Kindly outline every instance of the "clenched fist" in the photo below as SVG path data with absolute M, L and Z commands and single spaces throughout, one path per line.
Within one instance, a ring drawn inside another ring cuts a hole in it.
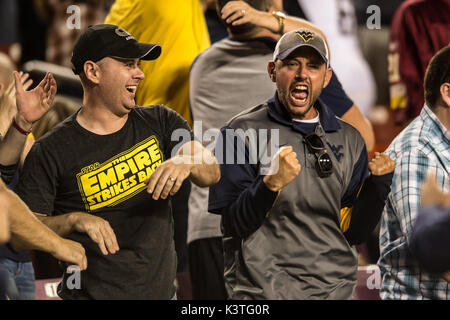
M 395 163 L 388 155 L 383 153 L 375 152 L 375 155 L 373 159 L 368 163 L 369 171 L 374 175 L 378 175 L 378 176 L 390 173 L 394 171 L 395 167 Z
M 293 150 L 292 146 L 284 146 L 276 153 L 271 162 L 269 173 L 264 177 L 263 181 L 270 190 L 277 192 L 292 181 L 298 175 L 301 170 L 301 166 L 298 161 L 296 153 Z

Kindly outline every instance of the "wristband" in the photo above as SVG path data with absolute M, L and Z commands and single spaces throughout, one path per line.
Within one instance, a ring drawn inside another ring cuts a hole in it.
M 15 128 L 22 134 L 25 135 L 29 135 L 32 131 L 32 129 L 31 129 L 28 131 L 19 126 L 16 121 L 14 117 L 12 123 Z

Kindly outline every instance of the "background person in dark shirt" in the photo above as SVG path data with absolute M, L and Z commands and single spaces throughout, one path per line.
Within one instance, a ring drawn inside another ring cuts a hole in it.
M 176 257 L 173 238 L 173 221 L 170 196 L 176 194 L 185 178 L 201 186 L 207 186 L 217 181 L 220 175 L 219 168 L 213 155 L 192 139 L 192 135 L 186 121 L 177 113 L 161 105 L 135 108 L 135 95 L 137 87 L 144 76 L 139 66 L 140 60 L 153 60 L 159 57 L 161 49 L 160 45 L 140 43 L 124 29 L 114 25 L 103 24 L 89 27 L 80 37 L 75 45 L 72 60 L 75 74 L 79 74 L 84 90 L 83 105 L 79 111 L 60 124 L 34 144 L 26 159 L 17 192 L 43 222 L 62 236 L 66 236 L 83 244 L 90 263 L 88 269 L 81 273 L 81 286 L 74 288 L 68 285 L 66 272 L 57 293 L 64 299 L 170 299 L 175 297 L 174 283 L 176 268 Z

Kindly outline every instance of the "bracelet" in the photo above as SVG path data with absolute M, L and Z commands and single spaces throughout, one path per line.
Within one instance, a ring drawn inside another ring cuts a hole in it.
M 279 29 L 277 33 L 281 35 L 284 34 L 284 21 L 286 17 L 286 15 L 284 12 L 280 11 L 274 11 L 273 10 L 272 15 L 278 19 L 279 27 Z
M 16 121 L 14 117 L 12 123 L 15 128 L 22 134 L 25 135 L 29 135 L 32 131 L 32 129 L 31 129 L 28 131 L 19 126 Z

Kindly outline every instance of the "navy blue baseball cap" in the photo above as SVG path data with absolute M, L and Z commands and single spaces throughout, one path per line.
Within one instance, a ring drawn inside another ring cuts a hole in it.
M 161 53 L 161 46 L 154 44 L 140 43 L 128 32 L 119 26 L 108 24 L 98 24 L 100 25 L 89 26 L 85 32 L 79 37 L 74 47 L 71 60 L 73 67 L 74 74 L 80 74 L 83 70 L 85 61 L 91 61 L 96 62 L 106 57 L 129 58 L 133 59 L 136 58 L 143 60 L 153 60 L 158 58 Z

